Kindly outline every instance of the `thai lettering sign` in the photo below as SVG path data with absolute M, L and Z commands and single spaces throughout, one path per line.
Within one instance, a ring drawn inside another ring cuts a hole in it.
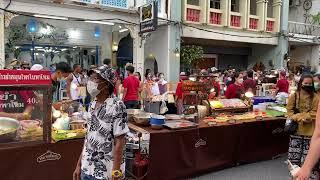
M 158 21 L 158 3 L 157 1 L 153 1 L 152 3 L 144 5 L 145 6 L 140 7 L 140 33 L 142 33 L 154 31 L 157 29 Z
M 46 85 L 51 84 L 51 75 L 50 71 L 39 71 L 21 70 L 0 70 L 0 85 L 16 85 L 20 84 L 31 85 Z

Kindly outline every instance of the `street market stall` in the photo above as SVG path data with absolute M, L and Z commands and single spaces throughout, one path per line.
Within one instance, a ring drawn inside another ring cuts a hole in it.
M 255 162 L 275 158 L 282 154 L 287 152 L 288 148 L 289 135 L 283 131 L 286 119 L 285 117 L 286 113 L 285 107 L 276 103 L 274 98 L 268 97 L 253 97 L 246 94 L 243 99 L 223 99 L 219 98 L 207 99 L 200 98 L 202 94 L 201 90 L 210 89 L 204 87 L 196 81 L 188 81 L 184 83 L 184 97 L 185 110 L 183 115 L 165 115 L 165 121 L 162 128 L 156 129 L 148 126 L 148 122 L 152 123 L 153 116 L 148 114 L 144 114 L 143 123 L 141 123 L 141 112 L 132 113 L 134 117 L 139 117 L 140 121 L 136 121 L 133 117 L 131 123 L 131 128 L 142 128 L 145 133 L 149 133 L 150 138 L 149 140 L 148 167 L 146 178 L 154 180 L 159 179 L 180 179 L 195 176 L 215 170 L 236 166 L 242 164 Z M 200 110 L 199 107 L 207 107 Z M 166 163 L 165 167 L 162 162 Z
M 14 180 L 31 179 L 35 180 L 48 179 L 72 179 L 72 173 L 82 148 L 83 139 L 66 141 L 55 143 L 51 142 L 51 99 L 52 95 L 51 84 L 51 76 L 49 71 L 21 71 L 0 70 L 0 104 L 1 108 L 0 113 L 0 158 L 2 163 L 0 165 L 1 179 Z
M 185 178 L 202 174 L 210 171 L 217 170 L 242 164 L 271 159 L 288 151 L 288 134 L 284 133 L 285 115 L 283 108 L 266 98 L 252 98 L 250 102 L 239 99 L 219 99 L 207 100 L 203 99 L 205 92 L 198 92 L 196 96 L 201 98 L 192 104 L 197 110 L 193 112 L 186 111 L 184 115 L 169 114 L 162 116 L 145 112 L 139 109 L 127 110 L 128 114 L 130 133 L 128 134 L 126 151 L 127 175 L 139 179 L 165 180 Z M 51 84 L 50 73 L 45 71 L 0 71 L 1 84 L 0 89 L 0 129 L 6 120 L 14 123 L 14 129 L 1 129 L 1 135 L 14 132 L 15 134 L 4 140 L 0 139 L 0 157 L 3 161 L 0 170 L 4 179 L 13 180 L 31 179 L 36 180 L 72 179 L 72 174 L 82 149 L 85 133 L 84 108 L 78 103 L 67 101 L 60 102 L 51 106 Z M 18 112 L 10 112 L 10 107 L 22 104 Z M 32 77 L 27 81 L 27 77 Z
M 264 160 L 268 160 L 277 157 L 279 154 L 286 153 L 288 149 L 288 144 L 289 136 L 282 131 L 285 123 L 285 118 L 267 118 L 269 119 L 257 120 L 247 122 L 231 124 L 225 123 L 212 126 L 208 126 L 205 122 L 201 121 L 198 128 L 193 128 L 178 130 L 170 130 L 166 129 L 158 131 L 147 128 L 143 128 L 150 133 L 149 165 L 148 170 L 147 179 L 157 180 L 170 179 L 181 179 L 206 173 L 213 171 L 235 166 L 241 164 L 250 163 Z

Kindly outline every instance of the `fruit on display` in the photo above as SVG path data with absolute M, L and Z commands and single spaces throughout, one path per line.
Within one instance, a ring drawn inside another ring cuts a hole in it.
M 237 108 L 246 107 L 247 105 L 240 99 L 220 99 L 220 102 L 223 104 L 224 108 L 234 108 L 232 107 Z
M 222 113 L 215 117 L 208 117 L 204 118 L 204 122 L 207 123 L 211 122 L 224 123 L 231 121 L 240 121 L 255 120 L 258 118 L 265 118 L 272 117 L 265 112 L 258 111 L 256 112 L 249 112 L 242 114 L 226 114 Z
M 222 103 L 220 101 L 212 100 L 214 101 L 210 101 L 210 107 L 213 109 L 223 108 L 224 107 Z
M 217 100 L 210 100 L 209 103 L 210 101 L 210 106 L 212 109 L 227 108 L 240 108 L 247 107 L 247 106 L 242 100 L 238 99 L 221 99 Z
M 78 138 L 82 138 L 86 135 L 86 131 L 88 130 L 85 129 L 79 129 L 75 130 L 53 130 L 52 133 L 52 139 L 56 141 L 56 142 L 62 140 L 74 139 Z
M 40 125 L 40 121 L 36 120 L 24 120 L 20 121 L 20 128 L 19 133 L 21 140 L 39 140 L 43 139 L 43 130 L 41 126 Z

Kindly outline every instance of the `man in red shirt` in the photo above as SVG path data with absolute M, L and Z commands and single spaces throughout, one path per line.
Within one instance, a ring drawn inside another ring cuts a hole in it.
M 124 104 L 125 104 L 127 109 L 139 109 L 139 93 L 141 90 L 140 86 L 140 82 L 138 78 L 134 76 L 134 67 L 132 66 L 127 66 L 126 69 L 128 76 L 123 82 L 123 89 L 124 87 L 123 98 Z
M 283 71 L 281 72 L 280 73 L 280 78 L 277 83 L 276 87 L 277 89 L 277 93 L 283 92 L 288 93 L 289 87 L 289 83 L 287 79 L 286 78 L 286 73 L 287 72 Z

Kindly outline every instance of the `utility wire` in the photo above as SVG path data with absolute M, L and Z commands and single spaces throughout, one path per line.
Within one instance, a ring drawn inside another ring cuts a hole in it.
M 3 9 L 8 9 L 11 4 L 12 0 L 10 0 L 6 7 Z

